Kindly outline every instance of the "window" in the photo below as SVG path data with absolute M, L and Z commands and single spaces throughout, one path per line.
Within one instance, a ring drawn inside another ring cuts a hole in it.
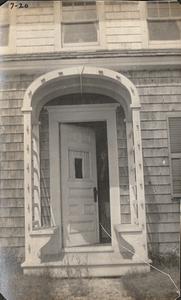
M 78 179 L 83 178 L 82 165 L 82 158 L 76 158 L 74 159 L 75 167 L 75 178 L 80 178 Z
M 0 47 L 4 46 L 8 46 L 9 38 L 9 8 L 7 3 L 0 8 Z
M 181 127 L 181 117 L 169 117 L 168 121 L 169 129 L 170 150 L 170 163 L 171 167 L 172 187 L 172 193 L 173 197 L 181 197 L 181 137 L 180 133 Z
M 174 2 L 162 1 L 149 1 L 147 4 L 147 17 L 148 25 L 149 39 L 152 41 L 180 40 L 181 38 L 181 6 L 178 2 L 172 1 Z
M 90 45 L 94 44 L 98 44 L 99 38 L 99 24 L 97 16 L 97 8 L 96 1 L 66 1 L 62 1 L 62 46 L 74 45 L 86 44 L 84 45 L 90 44 Z

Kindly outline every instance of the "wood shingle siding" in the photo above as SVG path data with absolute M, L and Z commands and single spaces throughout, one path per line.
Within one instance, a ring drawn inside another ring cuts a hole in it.
M 23 119 L 21 111 L 23 97 L 26 89 L 32 80 L 33 76 L 13 76 L 7 75 L 2 78 L 0 85 L 0 126 L 1 124 L 0 133 L 0 243 L 1 247 L 16 248 L 18 253 L 23 253 L 24 245 L 24 176 L 23 153 Z
M 143 151 L 144 167 L 147 222 L 148 237 L 149 249 L 153 251 L 158 251 L 169 252 L 172 248 L 178 249 L 177 245 L 179 238 L 179 207 L 178 202 L 173 200 L 171 194 L 171 183 L 169 159 L 168 140 L 168 135 L 167 114 L 175 111 L 181 113 L 181 89 L 180 85 L 181 71 L 163 71 L 155 72 L 157 71 L 145 72 L 134 72 L 134 74 L 130 74 L 130 78 L 137 86 L 141 101 L 141 128 Z

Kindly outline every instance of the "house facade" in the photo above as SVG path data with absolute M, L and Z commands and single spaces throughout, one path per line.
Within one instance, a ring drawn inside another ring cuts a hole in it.
M 84 276 L 113 276 L 135 271 L 148 271 L 149 255 L 177 254 L 179 246 L 179 198 L 181 194 L 181 68 L 181 5 L 175 1 L 70 1 L 44 1 L 10 2 L 1 8 L 0 25 L 1 45 L 0 122 L 1 126 L 0 137 L 1 144 L 0 155 L 0 243 L 1 249 L 10 249 L 23 259 L 22 267 L 25 273 L 32 274 L 48 272 L 53 276 L 78 276 L 79 272 Z

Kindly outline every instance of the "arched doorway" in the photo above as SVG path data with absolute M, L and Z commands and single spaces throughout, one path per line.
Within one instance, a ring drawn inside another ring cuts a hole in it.
M 88 252 L 104 252 L 106 263 L 108 252 L 119 253 L 119 233 L 133 232 L 138 231 L 144 243 L 142 251 L 147 256 L 144 196 L 144 187 L 139 108 L 140 109 L 139 97 L 135 86 L 123 75 L 109 70 L 86 67 L 79 67 L 63 70 L 58 70 L 45 74 L 34 81 L 27 90 L 24 99 L 22 110 L 24 114 L 25 186 L 25 222 L 26 260 L 24 266 L 30 264 L 30 260 L 37 264 L 42 264 L 40 252 L 52 237 L 56 236 L 56 241 L 48 250 L 54 254 L 62 252 L 67 253 L 74 251 L 81 253 L 82 241 L 89 246 Z M 110 247 L 100 248 L 93 246 L 100 243 L 98 230 L 99 224 L 98 212 L 95 204 L 93 209 L 87 201 L 88 206 L 96 212 L 88 223 L 83 215 L 74 224 L 69 215 L 70 207 L 66 207 L 68 201 L 75 210 L 75 198 L 81 198 L 85 189 L 89 186 L 96 203 L 96 198 L 98 179 L 90 187 L 90 181 L 96 178 L 97 172 L 92 172 L 88 183 L 88 175 L 83 178 L 85 173 L 98 167 L 96 163 L 95 149 L 91 146 L 96 143 L 92 128 L 96 121 L 105 123 L 105 131 L 107 136 L 108 174 L 109 179 L 110 223 L 111 243 Z M 50 212 L 51 220 L 48 227 L 42 227 L 41 182 L 39 120 L 40 113 L 45 106 L 48 112 L 49 120 L 49 152 L 50 174 Z M 126 139 L 128 158 L 129 197 L 130 205 L 130 224 L 126 228 L 121 222 L 120 195 L 120 180 L 117 130 L 118 132 L 117 111 L 121 108 L 124 112 L 126 128 Z M 54 105 L 50 104 L 54 99 L 73 94 L 80 95 L 80 103 L 74 103 Z M 94 101 L 82 103 L 84 94 L 101 95 L 106 99 L 101 103 Z M 81 139 L 90 141 L 89 149 L 85 150 Z M 66 171 L 74 174 L 74 182 L 67 179 L 69 175 L 65 175 Z M 95 157 L 88 165 L 86 156 Z M 90 234 L 90 227 L 94 226 L 94 232 Z M 107 97 L 112 100 L 106 103 Z M 72 135 L 72 136 L 69 141 L 66 137 Z M 71 141 L 75 138 L 74 147 Z M 89 127 L 84 125 L 89 122 Z M 83 168 L 87 164 L 87 170 Z M 74 247 L 71 251 L 68 247 Z

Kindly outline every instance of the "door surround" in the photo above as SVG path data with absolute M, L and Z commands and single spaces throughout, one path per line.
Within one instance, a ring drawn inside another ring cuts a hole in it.
M 54 219 L 57 226 L 61 227 L 62 222 L 61 217 L 61 211 L 60 202 L 61 196 L 60 175 L 60 154 L 59 131 L 59 123 L 66 123 L 106 121 L 107 127 L 108 156 L 109 171 L 110 193 L 111 226 L 112 248 L 116 251 L 118 248 L 117 240 L 114 229 L 115 225 L 120 223 L 120 201 L 119 180 L 118 157 L 117 137 L 116 118 L 116 108 L 120 105 L 117 103 L 112 103 L 110 104 L 79 105 L 59 106 L 47 106 L 49 117 L 49 140 L 50 162 L 50 193 L 52 211 L 54 212 Z M 62 230 L 60 230 L 60 248 L 62 248 Z
M 44 105 L 53 99 L 60 96 L 75 93 L 86 93 L 99 94 L 109 96 L 118 102 L 122 107 L 125 113 L 126 126 L 129 163 L 129 186 L 131 217 L 131 229 L 138 225 L 142 230 L 145 253 L 147 253 L 147 236 L 146 227 L 145 196 L 142 147 L 140 116 L 140 98 L 136 86 L 126 77 L 122 74 L 106 68 L 98 67 L 76 65 L 70 68 L 58 69 L 44 74 L 34 80 L 28 87 L 24 95 L 22 109 L 24 122 L 24 181 L 25 235 L 25 263 L 29 265 L 35 264 L 40 262 L 39 254 L 41 249 L 50 238 L 56 228 L 56 224 L 53 219 L 49 228 L 42 228 L 41 222 L 40 177 L 39 130 L 39 114 Z M 122 227 L 117 226 L 116 230 L 121 232 Z M 56 177 L 53 181 L 57 181 Z

